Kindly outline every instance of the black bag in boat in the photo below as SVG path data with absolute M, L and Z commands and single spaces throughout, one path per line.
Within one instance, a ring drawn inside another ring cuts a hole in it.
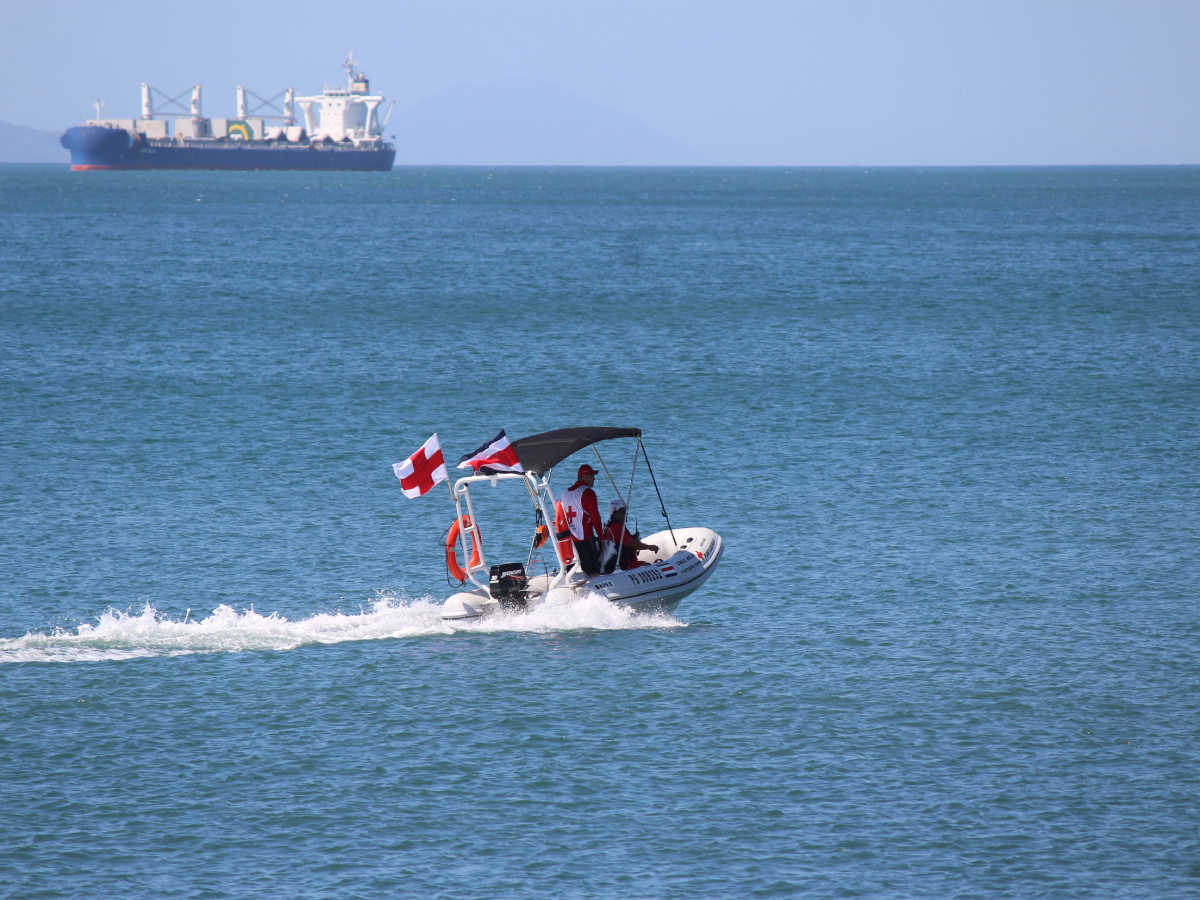
M 527 590 L 527 576 L 523 564 L 518 562 L 491 566 L 489 570 L 490 580 L 488 593 L 506 609 L 524 608 L 526 604 Z

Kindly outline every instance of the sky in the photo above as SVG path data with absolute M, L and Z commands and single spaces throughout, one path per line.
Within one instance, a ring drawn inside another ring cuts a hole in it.
M 124 1 L 119 4 L 71 0 L 14 0 L 6 5 L 0 43 L 0 121 L 57 132 L 94 114 L 93 99 L 103 97 L 105 116 L 136 116 L 142 81 L 173 97 L 202 82 L 206 115 L 232 115 L 237 83 L 267 98 L 292 85 L 302 95 L 345 82 L 340 64 L 351 49 L 377 92 L 396 102 L 386 130 L 397 137 L 398 162 L 430 163 L 821 165 L 1200 164 L 1200 0 L 681 0 L 358 0 Z

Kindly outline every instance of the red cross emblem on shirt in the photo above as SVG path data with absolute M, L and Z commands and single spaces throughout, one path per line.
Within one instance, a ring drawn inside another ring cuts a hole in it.
M 578 516 L 578 512 L 574 508 L 570 508 L 566 513 L 566 517 L 569 523 L 573 523 L 574 519 Z

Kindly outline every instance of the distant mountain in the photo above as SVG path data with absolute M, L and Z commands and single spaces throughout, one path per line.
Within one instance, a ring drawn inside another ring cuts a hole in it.
M 60 133 L 43 131 L 0 121 L 0 163 L 69 163 L 68 151 L 63 148 L 59 142 Z
M 638 119 L 572 96 L 558 88 L 541 83 L 505 82 L 490 84 L 462 84 L 406 109 L 396 109 L 384 131 L 396 137 L 397 164 L 594 165 L 646 165 L 703 164 L 699 154 L 684 144 L 654 130 Z

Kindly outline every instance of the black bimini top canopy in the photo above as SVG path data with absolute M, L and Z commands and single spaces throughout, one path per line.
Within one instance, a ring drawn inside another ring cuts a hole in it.
M 641 432 L 638 428 L 592 427 L 558 429 L 519 439 L 511 443 L 524 470 L 541 475 L 547 472 L 559 462 L 577 451 L 600 441 L 618 438 L 640 438 Z

